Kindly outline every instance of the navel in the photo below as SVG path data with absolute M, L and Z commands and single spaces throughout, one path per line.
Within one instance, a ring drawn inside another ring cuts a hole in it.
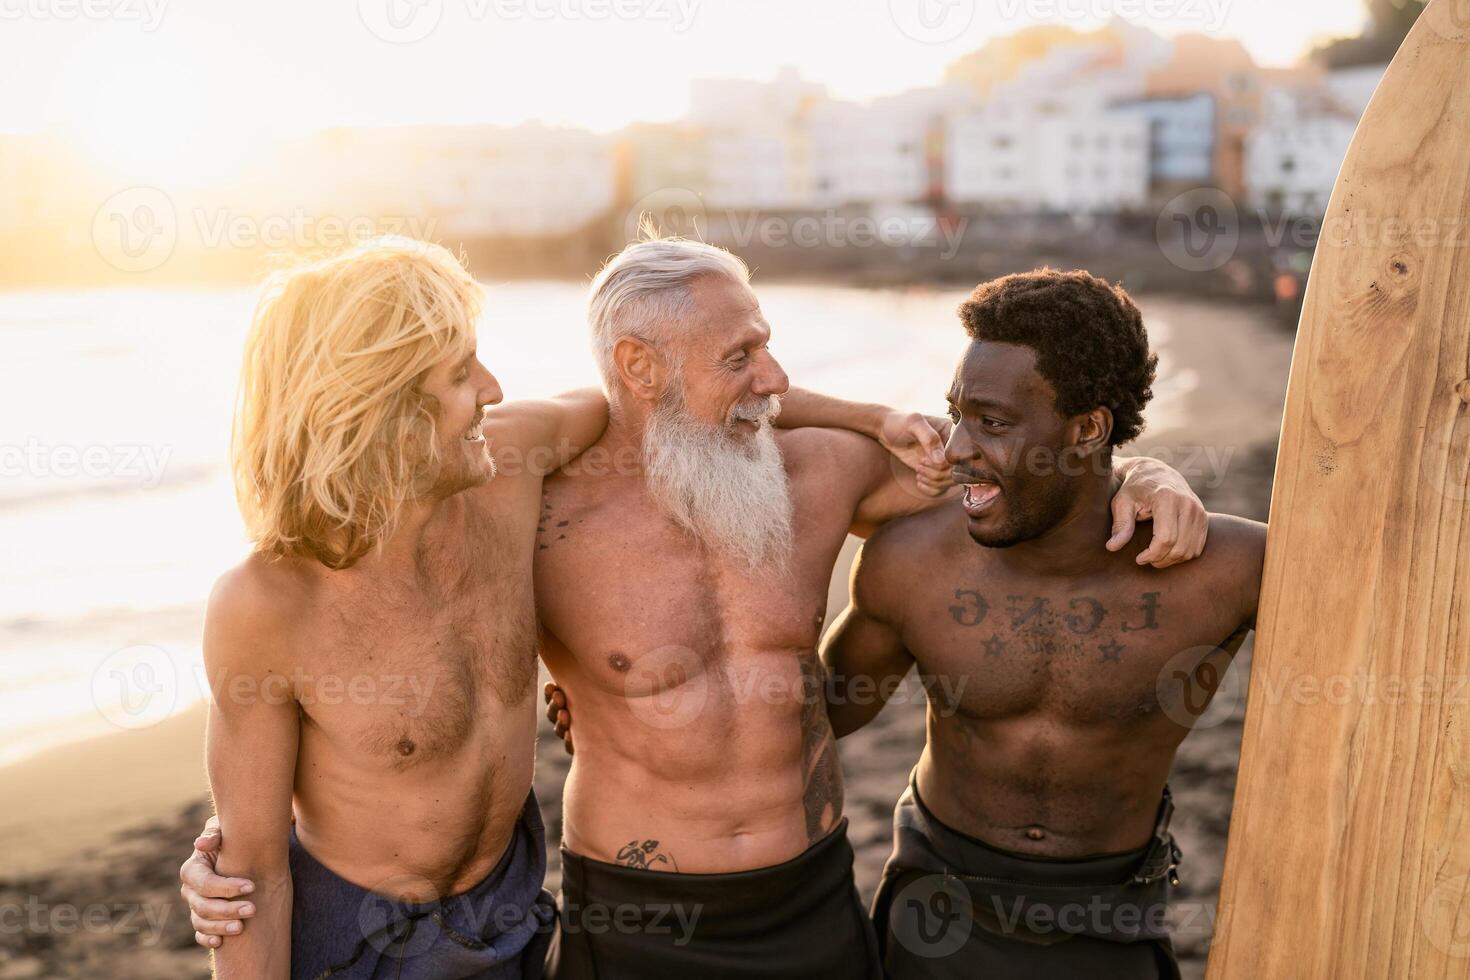
M 620 673 L 625 673 L 631 668 L 631 662 L 628 656 L 621 652 L 614 652 L 608 656 L 608 662 L 613 670 Z
M 1027 838 L 1033 841 L 1040 841 L 1045 839 L 1045 833 L 1042 829 L 1035 827 L 1026 829 L 1026 834 Z

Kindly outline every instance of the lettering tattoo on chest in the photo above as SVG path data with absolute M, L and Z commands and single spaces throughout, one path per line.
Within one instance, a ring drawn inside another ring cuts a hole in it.
M 951 619 L 961 627 L 970 628 L 986 625 L 996 631 L 979 644 L 985 658 L 1003 659 L 1008 653 L 1017 650 L 1031 656 L 1053 657 L 1068 654 L 1080 657 L 1093 654 L 1099 663 L 1121 664 L 1127 647 L 1114 637 L 1094 637 L 1115 612 L 1097 598 L 1084 596 L 1061 602 L 1048 597 L 1007 595 L 1003 612 L 977 589 L 955 589 L 948 610 Z M 1161 605 L 1161 592 L 1142 593 L 1137 604 L 1121 611 L 1113 628 L 1123 633 L 1158 630 Z
M 669 869 L 678 873 L 678 864 L 670 853 L 659 850 L 659 841 L 655 839 L 647 839 L 640 841 L 635 839 L 622 846 L 616 856 L 617 862 L 626 866 L 646 870 L 652 870 L 659 865 L 667 865 Z

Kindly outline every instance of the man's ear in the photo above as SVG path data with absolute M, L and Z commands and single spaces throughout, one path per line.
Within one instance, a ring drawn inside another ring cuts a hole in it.
M 1098 407 L 1088 413 L 1077 417 L 1073 424 L 1073 444 L 1082 454 L 1091 454 L 1107 447 L 1110 439 L 1114 421 L 1111 411 L 1105 407 Z
M 625 388 L 633 397 L 643 401 L 654 402 L 663 391 L 668 378 L 668 367 L 664 357 L 656 350 L 641 339 L 625 336 L 617 340 L 613 349 L 613 361 Z

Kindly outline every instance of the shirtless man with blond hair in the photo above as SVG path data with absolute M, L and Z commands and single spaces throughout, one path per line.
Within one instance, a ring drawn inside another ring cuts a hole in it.
M 632 245 L 606 266 L 594 284 L 590 312 L 594 348 L 612 406 L 608 428 L 588 452 L 629 465 L 567 467 L 547 481 L 535 554 L 535 589 L 546 663 L 576 709 L 582 740 L 565 790 L 562 929 L 549 966 L 556 977 L 877 976 L 876 943 L 852 882 L 852 852 L 846 841 L 841 784 L 816 650 L 832 567 L 848 533 L 932 506 L 948 480 L 936 431 L 894 425 L 888 411 L 794 392 L 784 400 L 782 424 L 806 427 L 777 433 L 770 424 L 789 382 L 768 346 L 771 332 L 738 258 L 692 241 L 661 241 Z M 1132 478 L 1114 502 L 1124 526 L 1141 511 L 1188 515 L 1199 506 L 1179 477 L 1161 466 L 1129 461 L 1118 468 Z M 1166 563 L 1194 554 L 1202 542 L 1189 533 L 1179 542 L 1159 540 L 1146 558 Z M 192 882 L 210 894 L 218 881 L 196 873 Z M 923 472 L 894 464 L 894 448 Z M 222 919 L 235 907 L 211 908 Z

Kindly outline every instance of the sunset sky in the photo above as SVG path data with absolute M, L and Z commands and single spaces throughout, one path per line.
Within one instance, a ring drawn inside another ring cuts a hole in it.
M 601 0 L 0 0 L 0 131 L 61 131 L 81 139 L 93 153 L 118 169 L 217 167 L 281 137 L 325 126 L 485 122 L 511 124 L 531 119 L 610 130 L 636 119 L 672 119 L 686 110 L 690 79 L 701 77 L 769 78 L 783 65 L 793 65 L 840 97 L 864 98 L 938 81 L 946 64 L 992 37 L 1044 20 L 1089 29 L 1112 11 L 1167 34 L 1201 30 L 1240 38 L 1263 64 L 1287 64 L 1322 37 L 1357 33 L 1364 17 L 1358 0 Z

